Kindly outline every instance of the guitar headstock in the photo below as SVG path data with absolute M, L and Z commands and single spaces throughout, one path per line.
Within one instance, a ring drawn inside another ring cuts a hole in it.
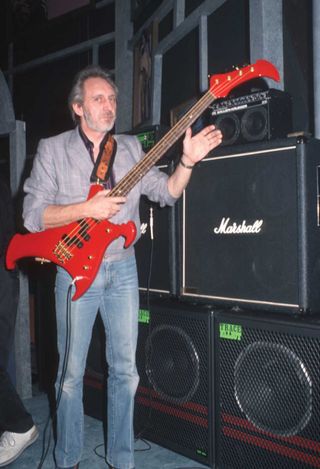
M 278 71 L 272 63 L 266 60 L 261 59 L 255 63 L 235 70 L 228 73 L 213 75 L 210 78 L 210 93 L 216 98 L 222 98 L 228 95 L 233 88 L 252 79 L 260 77 L 269 78 L 279 82 L 280 76 Z

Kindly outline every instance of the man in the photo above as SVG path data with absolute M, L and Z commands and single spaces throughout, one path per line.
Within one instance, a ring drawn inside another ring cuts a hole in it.
M 117 89 L 107 73 L 99 67 L 90 66 L 78 74 L 69 97 L 69 106 L 77 127 L 58 136 L 40 141 L 31 176 L 25 183 L 24 218 L 26 228 L 33 232 L 49 228 L 59 227 L 84 218 L 92 218 L 97 220 L 110 219 L 117 224 L 133 220 L 139 230 L 139 202 L 141 194 L 146 194 L 151 200 L 171 205 L 180 197 L 190 178 L 193 166 L 221 142 L 222 134 L 211 125 L 193 137 L 189 128 L 184 140 L 182 157 L 174 173 L 169 177 L 153 167 L 126 196 L 107 196 L 108 189 L 102 190 L 91 198 L 87 199 L 92 171 L 96 160 L 116 119 Z M 135 358 L 137 340 L 139 300 L 137 274 L 133 245 L 124 250 L 122 238 L 118 238 L 108 247 L 96 278 L 88 290 L 77 300 L 71 302 L 70 334 L 70 348 L 61 397 L 57 412 L 57 441 L 55 453 L 57 466 L 61 468 L 78 467 L 83 443 L 82 381 L 93 325 L 99 308 L 106 332 L 106 356 L 109 370 L 108 385 L 107 458 L 109 466 L 118 469 L 132 469 L 134 465 L 133 404 L 138 381 Z M 66 314 L 68 290 L 72 280 L 65 270 L 58 267 L 56 282 L 56 305 L 58 348 L 60 360 L 56 383 L 57 392 L 62 372 L 67 331 Z M 117 150 L 109 183 L 118 183 L 143 156 L 141 146 L 136 137 L 116 134 Z
M 14 232 L 13 211 L 11 195 L 9 188 L 3 179 L 0 177 L 0 433 L 2 433 L 0 439 L 0 467 L 7 466 L 18 458 L 24 450 L 34 442 L 38 437 L 38 431 L 33 421 L 32 417 L 25 408 L 13 384 L 7 371 L 8 362 L 13 343 L 15 323 L 17 311 L 19 286 L 16 272 L 10 272 L 5 269 L 4 260 L 7 243 Z

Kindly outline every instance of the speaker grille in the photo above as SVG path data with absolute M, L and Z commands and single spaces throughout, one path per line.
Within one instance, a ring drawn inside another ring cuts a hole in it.
M 276 320 L 268 324 L 258 319 L 247 321 L 240 316 L 239 318 L 220 318 L 217 322 L 217 366 L 216 370 L 217 388 L 217 406 L 219 410 L 217 436 L 217 457 L 220 468 L 286 468 L 290 469 L 320 467 L 319 420 L 320 415 L 319 400 L 320 393 L 319 376 L 319 363 L 320 343 L 318 326 L 315 334 L 301 322 L 295 325 L 287 320 L 288 324 Z M 224 331 L 238 329 L 238 336 L 227 336 Z
M 212 459 L 212 422 L 211 417 L 212 407 L 212 377 L 211 373 L 212 361 L 212 311 L 205 311 L 201 307 L 194 311 L 186 305 L 171 305 L 166 302 L 165 306 L 151 305 L 150 324 L 139 324 L 139 336 L 137 354 L 137 364 L 140 380 L 136 396 L 135 415 L 135 430 L 145 438 L 192 458 L 205 463 L 210 463 Z
M 298 296 L 297 223 L 297 175 L 295 147 L 270 152 L 234 155 L 229 158 L 214 158 L 204 160 L 195 172 L 185 193 L 183 201 L 183 273 L 182 284 L 183 294 L 209 298 L 249 302 L 264 302 L 280 304 L 297 304 L 299 300 Z M 260 231 L 239 233 L 227 232 L 235 226 L 252 225 L 256 223 L 262 223 Z
M 242 134 L 248 142 L 262 140 L 266 136 L 268 129 L 268 117 L 267 110 L 263 107 L 259 109 L 249 109 L 243 116 L 241 123 L 241 128 Z
M 312 382 L 306 366 L 292 350 L 278 343 L 258 342 L 248 345 L 240 354 L 235 364 L 234 370 L 235 396 L 240 409 L 245 414 L 247 419 L 259 429 L 282 436 L 291 436 L 297 434 L 306 426 L 310 419 L 312 411 Z
M 162 325 L 154 328 L 147 340 L 146 347 L 146 372 L 149 380 L 155 390 L 163 398 L 175 403 L 182 404 L 190 400 L 198 389 L 199 384 L 200 362 L 198 353 L 191 337 L 180 327 L 174 327 L 170 325 Z

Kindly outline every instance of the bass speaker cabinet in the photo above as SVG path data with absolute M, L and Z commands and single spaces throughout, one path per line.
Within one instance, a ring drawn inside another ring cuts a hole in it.
M 209 155 L 193 172 L 192 179 L 184 194 L 182 204 L 182 259 L 181 292 L 183 296 L 221 303 L 228 306 L 257 307 L 277 311 L 312 313 L 320 310 L 320 233 L 319 220 L 320 142 L 314 139 L 307 142 L 286 139 L 272 142 L 264 142 L 235 147 L 232 153 L 225 148 L 215 152 L 215 157 Z
M 172 285 L 173 279 L 172 275 L 171 262 L 172 256 L 171 227 L 173 216 L 173 209 L 169 207 L 160 207 L 158 203 L 153 203 L 143 196 L 140 202 L 140 228 L 141 236 L 135 245 L 135 247 L 140 292 L 149 291 L 156 295 L 167 294 L 172 291 Z M 146 153 L 162 138 L 168 129 L 163 126 L 155 125 L 134 129 L 130 134 L 138 138 L 142 146 L 143 151 Z M 168 174 L 171 170 L 171 154 L 168 153 L 158 162 L 157 167 L 162 171 Z
M 319 363 L 320 345 L 320 321 L 314 317 L 305 318 L 271 313 L 267 314 L 255 311 L 245 313 L 217 312 L 215 319 L 215 387 L 216 409 L 216 466 L 220 469 L 270 469 L 271 467 L 285 469 L 320 468 L 320 367 Z
M 139 288 L 141 292 L 149 290 L 155 294 L 168 294 L 172 289 L 171 284 L 172 280 L 170 259 L 172 258 L 170 240 L 170 227 L 172 215 L 172 207 L 161 207 L 157 204 L 148 200 L 145 196 L 140 199 L 140 218 L 141 224 L 140 226 L 141 236 L 135 245 L 135 249 L 139 282 Z
M 149 309 L 141 309 L 140 314 L 139 335 L 137 353 L 137 364 L 140 380 L 136 395 L 134 424 L 136 436 L 142 437 L 210 466 L 213 459 L 213 434 L 212 377 L 213 345 L 212 341 L 213 331 L 213 312 L 203 307 L 191 306 L 169 300 L 161 301 L 152 302 Z

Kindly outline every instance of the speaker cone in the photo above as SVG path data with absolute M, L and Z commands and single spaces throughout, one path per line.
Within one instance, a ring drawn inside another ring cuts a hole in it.
M 236 113 L 229 113 L 226 115 L 219 115 L 214 122 L 215 126 L 221 130 L 223 137 L 222 145 L 230 145 L 234 143 L 238 138 L 240 134 L 240 122 L 239 118 Z
M 146 342 L 146 374 L 155 391 L 163 398 L 171 402 L 181 404 L 190 400 L 196 391 L 199 385 L 199 356 L 191 338 L 183 329 L 175 326 L 162 325 L 153 329 Z
M 268 128 L 267 111 L 263 106 L 258 108 L 250 108 L 245 111 L 242 117 L 241 122 L 241 131 L 244 138 L 249 142 L 262 140 L 267 134 Z
M 258 428 L 272 434 L 287 436 L 295 435 L 302 431 L 308 423 L 312 414 L 312 382 L 306 367 L 299 357 L 288 348 L 280 344 L 261 342 L 255 342 L 244 349 L 238 357 L 235 364 L 234 373 L 235 397 L 240 408 L 250 422 Z

